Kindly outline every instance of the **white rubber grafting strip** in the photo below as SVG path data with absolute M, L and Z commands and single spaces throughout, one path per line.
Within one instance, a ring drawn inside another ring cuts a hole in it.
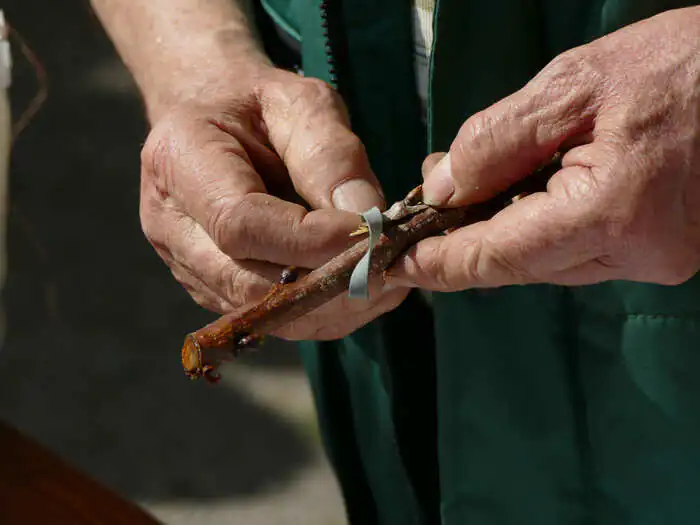
M 354 269 L 351 275 L 348 291 L 348 297 L 369 300 L 369 275 L 372 252 L 382 233 L 383 229 L 384 217 L 378 208 L 374 207 L 361 214 L 363 220 L 366 224 L 368 228 L 369 242 L 367 251 L 363 257 L 358 263 Z

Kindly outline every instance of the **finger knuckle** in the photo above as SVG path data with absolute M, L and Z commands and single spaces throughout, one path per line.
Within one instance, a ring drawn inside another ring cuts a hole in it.
M 310 102 L 314 105 L 329 106 L 335 106 L 338 101 L 338 95 L 335 89 L 326 82 L 316 78 L 309 78 L 304 79 L 302 83 L 301 98 L 306 102 Z
M 483 241 L 476 241 L 472 248 L 473 252 L 470 258 L 471 263 L 467 270 L 476 283 L 487 283 L 491 285 L 497 285 L 513 283 L 527 283 L 536 282 L 534 276 L 524 266 L 519 255 L 525 251 L 525 246 L 509 246 L 508 251 Z
M 206 307 L 212 303 L 211 299 L 209 296 L 203 289 L 202 283 L 184 268 L 177 264 L 171 262 L 169 265 L 172 276 L 193 299 L 201 306 Z
M 490 150 L 496 141 L 493 131 L 494 123 L 492 118 L 486 110 L 473 115 L 466 120 L 459 134 L 460 139 L 456 144 L 459 152 L 463 158 L 467 159 L 476 152 L 480 150 Z
M 344 129 L 339 129 L 337 132 L 315 135 L 312 140 L 308 141 L 299 158 L 301 165 L 312 165 L 316 163 L 318 159 L 322 159 L 327 156 L 329 151 L 332 151 L 335 157 L 346 160 L 348 171 L 354 168 L 362 161 L 366 158 L 365 148 L 358 136 Z M 314 185 L 318 184 L 321 185 L 327 180 L 327 175 L 322 172 L 317 172 L 318 180 L 309 180 Z M 348 177 L 355 173 L 347 173 Z
M 356 154 L 365 155 L 365 147 L 363 143 L 359 137 L 355 134 L 351 132 L 348 132 L 343 134 L 340 138 L 340 144 L 341 150 L 349 156 L 358 155 Z
M 466 280 L 466 282 L 473 283 L 474 286 L 478 286 L 484 281 L 485 267 L 483 253 L 483 242 L 477 239 L 472 239 L 460 246 L 460 251 L 461 259 L 458 258 L 460 269 Z
M 550 61 L 548 65 L 544 68 L 542 74 L 546 77 L 548 81 L 555 84 L 560 83 L 568 84 L 572 78 L 578 76 L 585 66 L 587 60 L 586 53 L 582 52 L 581 48 L 575 48 L 566 51 L 558 55 Z
M 447 247 L 442 243 L 430 243 L 423 245 L 415 257 L 412 265 L 417 274 L 416 276 L 419 282 L 425 283 L 426 287 L 433 290 L 448 291 L 454 291 L 455 287 L 452 277 L 454 273 L 453 269 L 449 263 L 454 260 L 451 251 L 455 247 Z M 458 253 L 458 267 L 461 266 L 463 253 Z M 461 268 L 457 271 L 461 272 Z
M 201 307 L 216 313 L 223 313 L 228 311 L 229 307 L 228 303 L 220 299 L 192 288 L 184 286 L 186 290 L 192 299 Z
M 498 251 L 494 251 L 488 259 L 484 259 L 484 266 L 477 271 L 483 273 L 487 273 L 496 276 L 503 276 L 501 280 L 497 277 L 495 280 L 499 284 L 507 282 L 512 282 L 521 284 L 534 282 L 536 281 L 531 274 L 519 265 L 514 263 L 511 258 L 504 255 Z M 486 266 L 489 266 L 487 270 Z
M 233 134 L 222 135 L 218 131 L 211 135 L 210 139 L 203 142 L 197 146 L 198 151 L 204 159 L 226 158 L 231 159 L 237 163 L 244 162 L 251 167 L 252 163 L 245 148 L 241 142 Z
M 171 184 L 175 179 L 174 173 L 176 168 L 177 156 L 176 140 L 170 135 L 167 129 L 167 125 L 163 124 L 150 133 L 140 153 L 142 187 L 153 186 L 161 198 L 167 198 L 171 192 Z
M 262 103 L 263 107 L 268 108 L 275 106 L 280 106 L 287 109 L 284 113 L 290 115 L 300 114 L 310 110 L 319 110 L 338 105 L 339 96 L 332 86 L 322 80 L 312 77 L 296 78 L 294 82 L 285 82 L 275 81 L 267 83 L 263 92 Z
M 270 288 L 270 283 L 251 272 L 246 271 L 233 265 L 225 265 L 220 272 L 217 281 L 217 289 L 223 290 L 224 294 L 231 303 L 237 306 L 248 305 L 264 296 Z
M 162 235 L 162 230 L 164 210 L 166 204 L 163 198 L 153 188 L 147 187 L 142 187 L 139 204 L 139 215 L 142 231 L 148 240 L 159 239 Z
M 603 182 L 597 191 L 593 193 L 594 199 L 587 199 L 587 205 L 584 209 L 584 217 L 588 220 L 588 224 L 601 229 L 611 243 L 620 244 L 624 242 L 631 242 L 636 239 L 643 239 L 646 222 L 645 218 L 646 214 L 637 191 L 628 186 L 610 187 Z
M 215 288 L 221 290 L 227 299 L 233 304 L 237 306 L 246 304 L 247 300 L 245 284 L 242 280 L 240 272 L 230 264 L 226 264 L 221 267 L 216 275 L 214 284 Z
M 163 245 L 154 242 L 150 242 L 159 257 L 169 268 L 173 268 L 175 265 L 174 257 L 172 253 L 168 248 Z
M 558 128 L 569 127 L 573 124 L 588 116 L 594 104 L 591 103 L 593 95 L 598 84 L 597 79 L 599 75 L 593 54 L 584 48 L 575 48 L 557 56 L 528 84 L 533 95 L 531 102 L 534 107 L 546 108 L 546 112 L 536 112 L 543 120 Z
M 431 277 L 435 284 L 435 289 L 443 291 L 455 291 L 456 288 L 451 277 L 452 273 L 449 268 L 450 254 L 441 243 L 434 248 L 429 260 L 429 264 L 426 270 Z
M 191 295 L 196 289 L 191 283 L 191 277 L 186 273 L 184 269 L 175 264 L 169 264 L 171 274 L 177 283 L 178 283 Z
M 245 218 L 250 211 L 252 204 L 248 195 L 238 198 L 219 198 L 212 202 L 211 211 L 206 228 L 215 244 L 230 257 L 237 259 L 244 259 L 248 257 L 249 253 L 248 247 L 250 234 Z
M 172 274 L 175 279 L 199 305 L 209 310 L 220 313 L 230 310 L 232 306 L 230 302 L 225 298 L 214 292 L 212 288 L 196 274 L 191 269 L 171 261 L 169 264 Z
M 142 149 L 140 158 L 142 167 L 145 174 L 155 176 L 167 169 L 170 164 L 170 159 L 172 151 L 172 145 L 166 130 L 168 126 L 164 124 L 159 124 L 150 132 Z

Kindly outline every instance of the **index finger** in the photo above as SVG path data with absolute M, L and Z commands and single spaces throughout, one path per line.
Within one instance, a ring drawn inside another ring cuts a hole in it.
M 268 126 L 270 141 L 286 165 L 296 191 L 314 208 L 335 208 L 348 211 L 361 212 L 375 206 L 383 208 L 385 204 L 380 185 L 371 169 L 365 149 L 359 138 L 351 131 L 349 120 L 340 97 L 330 86 L 319 80 L 308 78 L 300 82 L 290 83 L 270 84 L 265 91 L 261 104 L 263 117 Z
M 195 132 L 179 129 L 160 135 L 166 138 L 149 145 L 143 150 L 151 152 L 144 160 L 145 184 L 150 175 L 161 192 L 173 196 L 186 213 L 200 225 L 223 252 L 233 259 L 250 259 L 263 260 L 279 264 L 313 268 L 323 263 L 347 246 L 349 233 L 356 228 L 359 220 L 355 214 L 324 210 L 309 213 L 301 206 L 267 195 L 262 180 L 255 171 L 241 144 L 234 138 L 214 125 L 209 126 L 200 122 Z
M 601 207 L 584 186 L 590 175 L 585 167 L 573 166 L 562 170 L 556 174 L 547 193 L 533 194 L 510 205 L 490 220 L 464 227 L 446 236 L 430 238 L 417 244 L 389 270 L 387 282 L 391 284 L 416 286 L 432 290 L 455 291 L 478 287 L 494 287 L 545 282 L 567 284 L 586 282 L 598 282 L 616 277 L 616 269 L 600 264 L 592 264 L 605 254 L 604 236 L 601 217 Z

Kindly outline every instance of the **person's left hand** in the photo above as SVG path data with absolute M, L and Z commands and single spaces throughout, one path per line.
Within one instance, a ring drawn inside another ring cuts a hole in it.
M 443 291 L 543 282 L 576 285 L 612 280 L 628 280 L 672 285 L 686 281 L 700 270 L 700 6 L 667 12 L 560 55 L 520 91 L 467 120 L 447 154 L 437 165 L 429 156 L 425 166 L 424 198 L 432 205 L 456 206 L 486 200 L 525 176 L 561 149 L 567 150 L 561 170 L 551 179 L 546 192 L 530 195 L 509 206 L 492 219 L 419 243 L 388 272 L 387 282 Z

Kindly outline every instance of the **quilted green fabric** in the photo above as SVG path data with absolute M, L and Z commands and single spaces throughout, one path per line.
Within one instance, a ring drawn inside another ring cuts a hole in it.
M 574 289 L 542 285 L 435 295 L 430 308 L 416 293 L 401 307 L 342 341 L 304 345 L 302 352 L 316 398 L 325 444 L 340 479 L 352 524 L 537 525 L 671 525 L 700 524 L 700 278 L 681 286 L 667 287 L 618 282 Z M 429 129 L 422 128 L 413 78 L 410 3 L 400 0 L 344 0 L 344 23 L 350 52 L 349 103 L 354 128 L 366 144 L 373 167 L 393 201 L 421 180 L 419 167 L 428 143 L 433 150 L 445 150 L 466 117 L 522 86 L 557 53 L 663 10 L 694 3 L 655 0 L 440 0 L 437 12 Z M 266 0 L 267 8 L 292 26 L 302 39 L 305 74 L 329 80 L 319 2 L 312 0 Z

